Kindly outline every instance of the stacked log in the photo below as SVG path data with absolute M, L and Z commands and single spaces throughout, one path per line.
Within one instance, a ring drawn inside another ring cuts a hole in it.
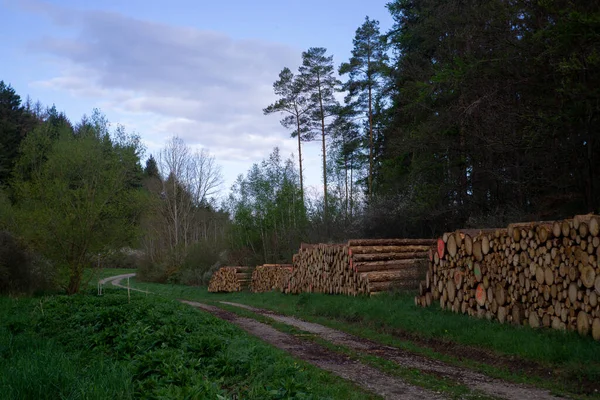
M 416 289 L 427 268 L 426 262 L 429 251 L 436 241 L 431 239 L 358 239 L 348 241 L 348 247 L 350 262 L 350 267 L 359 277 L 360 281 L 366 282 L 366 293 L 372 295 L 391 290 L 406 289 Z
M 371 295 L 394 289 L 407 289 L 416 288 L 427 267 L 426 261 L 428 253 L 435 241 L 430 239 L 366 239 L 362 240 L 351 240 L 346 244 L 321 244 L 311 245 L 303 244 L 293 259 L 294 269 L 285 292 L 295 294 L 301 292 L 355 295 L 367 294 Z
M 252 268 L 248 267 L 231 266 L 229 267 L 222 267 L 213 274 L 209 283 L 208 290 L 210 292 L 237 292 L 248 289 L 251 282 Z
M 253 292 L 268 292 L 273 290 L 282 291 L 286 288 L 293 269 L 293 264 L 264 264 L 264 265 L 256 267 L 252 274 L 250 290 Z
M 583 336 L 591 334 L 596 340 L 600 340 L 600 216 L 588 214 L 561 221 L 545 221 L 510 224 L 506 229 L 462 230 L 446 233 L 438 240 L 436 249 L 432 254 L 425 280 L 421 282 L 415 301 L 416 305 L 427 306 L 437 301 L 442 308 L 465 314 L 497 320 L 503 323 L 577 331 Z
M 321 293 L 355 295 L 363 293 L 367 290 L 366 283 L 359 281 L 359 276 L 350 268 L 348 247 L 343 244 L 302 244 L 297 254 L 293 256 L 293 271 L 287 286 L 284 291 L 288 293 L 296 294 L 305 292 L 310 293 Z

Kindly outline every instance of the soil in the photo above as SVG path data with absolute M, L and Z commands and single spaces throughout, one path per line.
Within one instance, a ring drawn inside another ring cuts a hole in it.
M 439 399 L 443 398 L 440 394 L 408 384 L 396 377 L 390 376 L 374 368 L 351 359 L 312 342 L 300 339 L 292 335 L 281 332 L 268 325 L 249 318 L 241 317 L 234 313 L 212 306 L 190 301 L 180 300 L 182 302 L 208 312 L 219 318 L 233 323 L 247 332 L 280 349 L 319 368 L 335 374 L 356 384 L 364 389 L 374 393 L 386 399 Z
M 337 345 L 341 345 L 357 351 L 369 354 L 392 361 L 403 367 L 412 368 L 441 377 L 445 377 L 457 381 L 473 390 L 477 390 L 491 396 L 512 400 L 531 399 L 560 399 L 546 390 L 502 381 L 468 369 L 454 366 L 407 351 L 395 347 L 387 346 L 318 324 L 308 322 L 292 317 L 281 315 L 268 310 L 260 309 L 241 304 L 228 302 L 221 303 L 246 309 L 253 312 L 318 336 Z

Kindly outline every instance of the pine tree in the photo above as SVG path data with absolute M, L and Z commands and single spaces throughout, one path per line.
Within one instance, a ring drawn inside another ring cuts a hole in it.
M 352 56 L 348 63 L 342 63 L 339 69 L 339 75 L 349 74 L 349 80 L 344 84 L 344 88 L 348 93 L 346 100 L 358 111 L 363 111 L 367 114 L 369 135 L 369 166 L 368 193 L 370 198 L 373 192 L 374 147 L 373 130 L 373 114 L 374 92 L 379 89 L 381 80 L 388 58 L 386 54 L 386 40 L 380 33 L 378 20 L 372 20 L 367 16 L 362 26 L 357 29 L 353 44 Z
M 279 74 L 279 79 L 273 85 L 274 93 L 280 97 L 276 102 L 270 105 L 263 110 L 264 114 L 266 115 L 276 112 L 280 112 L 288 114 L 279 122 L 286 128 L 294 128 L 290 136 L 298 138 L 298 151 L 300 188 L 302 199 L 304 199 L 303 174 L 302 161 L 302 140 L 310 140 L 310 119 L 308 118 L 309 104 L 309 100 L 306 94 L 303 80 L 293 74 L 289 68 L 285 67 Z
M 326 149 L 326 137 L 328 129 L 326 122 L 328 118 L 334 115 L 337 107 L 337 103 L 334 97 L 334 93 L 341 84 L 334 74 L 333 56 L 327 56 L 325 48 L 317 47 L 313 47 L 302 53 L 303 62 L 299 69 L 300 75 L 307 94 L 310 100 L 310 118 L 316 125 L 320 125 L 322 140 L 323 173 L 324 187 L 324 216 L 326 227 L 328 222 L 327 174 Z
M 150 156 L 146 162 L 146 166 L 145 167 L 144 172 L 147 177 L 153 177 L 160 178 L 160 175 L 157 163 L 153 156 L 151 154 Z

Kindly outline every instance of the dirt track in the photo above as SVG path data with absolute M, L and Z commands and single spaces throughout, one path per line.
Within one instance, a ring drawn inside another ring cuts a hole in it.
M 180 300 L 184 303 L 206 311 L 220 318 L 228 321 L 238 326 L 253 335 L 276 347 L 285 351 L 296 357 L 353 382 L 365 389 L 381 396 L 386 399 L 442 399 L 442 395 L 405 383 L 399 378 L 388 375 L 372 367 L 350 359 L 344 356 L 329 350 L 313 342 L 302 340 L 292 335 L 281 332 L 268 325 L 249 318 L 241 317 L 234 313 L 212 306 L 190 301 Z
M 512 400 L 531 399 L 547 400 L 560 398 L 551 395 L 548 391 L 527 386 L 510 383 L 496 379 L 487 376 L 467 369 L 454 366 L 435 360 L 430 359 L 398 348 L 384 345 L 317 324 L 308 322 L 292 317 L 281 315 L 268 310 L 260 309 L 241 304 L 228 302 L 220 303 L 242 308 L 316 335 L 337 345 L 341 345 L 360 352 L 366 353 L 392 361 L 403 367 L 413 368 L 457 381 L 474 390 L 478 390 L 491 396 Z

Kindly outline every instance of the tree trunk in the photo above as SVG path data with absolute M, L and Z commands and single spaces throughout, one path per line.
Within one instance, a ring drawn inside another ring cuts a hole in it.
M 304 201 L 303 180 L 302 157 L 301 142 L 301 133 L 300 128 L 301 130 L 300 122 L 300 118 L 297 114 L 296 118 L 297 122 L 298 142 L 298 146 L 299 168 L 300 188 L 302 200 L 302 204 L 304 205 Z

